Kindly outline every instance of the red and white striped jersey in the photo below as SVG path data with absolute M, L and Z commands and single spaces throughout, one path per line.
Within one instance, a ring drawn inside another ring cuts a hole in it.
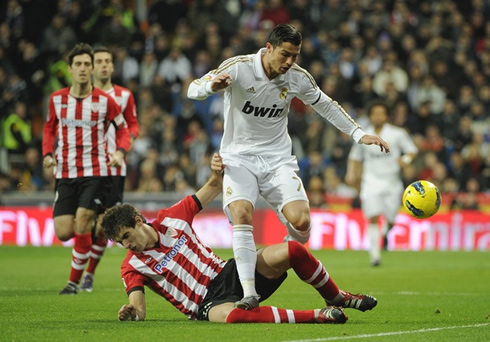
M 130 136 L 123 116 L 120 112 L 120 108 L 114 100 L 100 89 L 94 88 L 90 95 L 82 99 L 78 99 L 69 94 L 70 87 L 56 91 L 51 95 L 49 105 L 49 117 L 44 127 L 43 134 L 43 157 L 53 152 L 57 141 L 55 157 L 57 164 L 55 171 L 56 178 L 71 178 L 109 175 L 108 164 L 109 160 L 104 137 L 106 130 L 112 121 L 117 125 L 118 148 L 123 148 L 126 152 L 131 146 Z
M 137 111 L 133 95 L 129 89 L 115 84 L 112 89 L 105 92 L 112 96 L 115 100 L 117 104 L 121 107 L 121 111 L 128 126 L 128 129 L 133 139 L 137 139 L 139 132 L 139 126 L 137 118 Z M 114 126 L 110 125 L 106 133 L 107 149 L 109 153 L 113 153 L 117 151 L 116 130 Z M 110 168 L 110 175 L 117 176 L 127 176 L 127 167 L 125 159 L 119 168 L 113 167 Z
M 194 196 L 188 196 L 170 208 L 160 210 L 157 218 L 152 224 L 153 228 L 157 231 L 159 240 L 157 245 L 153 248 L 137 254 L 129 250 L 121 268 L 121 275 L 128 294 L 135 290 L 142 290 L 145 284 L 167 300 L 190 319 L 196 319 L 199 305 L 206 296 L 210 282 L 220 273 L 226 262 L 213 253 L 210 248 L 200 241 L 191 225 L 194 217 L 200 210 L 197 200 Z

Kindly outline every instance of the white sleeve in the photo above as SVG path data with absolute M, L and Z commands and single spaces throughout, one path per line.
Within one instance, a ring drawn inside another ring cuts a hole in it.
M 213 73 L 214 69 L 199 79 L 194 80 L 189 86 L 187 93 L 188 98 L 196 100 L 203 100 L 214 93 L 211 88 L 211 83 L 212 79 L 217 76 Z
M 352 118 L 338 103 L 339 102 L 333 100 L 320 90 L 319 89 L 320 94 L 318 99 L 316 103 L 312 105 L 316 112 L 330 122 L 337 128 L 344 133 L 349 134 L 355 142 L 360 143 L 360 139 L 366 134 L 356 122 Z
M 333 124 L 338 129 L 344 133 L 348 134 L 352 139 L 358 143 L 361 143 L 360 140 L 366 133 L 361 128 L 340 105 L 325 94 L 317 85 L 314 79 L 307 71 L 303 69 L 303 77 L 300 82 L 301 86 L 301 90 L 298 96 L 305 104 L 310 105 L 324 118 Z

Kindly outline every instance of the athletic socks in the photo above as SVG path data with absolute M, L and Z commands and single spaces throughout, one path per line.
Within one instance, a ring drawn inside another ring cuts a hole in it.
M 316 310 L 297 310 L 283 309 L 272 306 L 264 306 L 262 307 L 258 307 L 251 310 L 235 309 L 228 315 L 226 323 L 315 323 L 318 313 Z
M 300 279 L 314 287 L 327 302 L 336 302 L 342 298 L 342 294 L 334 281 L 330 277 L 328 273 L 320 261 L 315 258 L 303 245 L 295 241 L 288 241 L 289 263 Z
M 380 233 L 378 223 L 369 223 L 368 226 L 369 248 L 369 252 L 371 263 L 379 263 L 381 257 L 380 252 Z
M 100 260 L 104 253 L 105 249 L 107 245 L 107 240 L 104 235 L 102 231 L 100 231 L 95 242 L 92 244 L 91 249 L 89 255 L 90 259 L 89 260 L 89 264 L 87 268 L 86 272 L 91 274 L 93 275 L 97 266 L 100 261 Z
M 302 231 L 295 229 L 289 222 L 286 224 L 287 232 L 288 230 L 288 235 L 287 240 L 297 241 L 303 244 L 305 244 L 309 240 L 311 232 L 311 223 L 309 227 L 306 231 Z
M 233 249 L 238 273 L 244 293 L 244 297 L 253 296 L 258 296 L 255 287 L 255 271 L 257 259 L 256 249 L 253 234 L 253 226 L 242 224 L 233 226 Z
M 88 260 L 92 242 L 91 233 L 87 233 L 85 234 L 75 234 L 75 241 L 74 246 L 72 252 L 72 257 L 71 270 L 70 274 L 69 281 L 76 284 L 79 284 L 82 274 L 85 268 L 86 264 Z

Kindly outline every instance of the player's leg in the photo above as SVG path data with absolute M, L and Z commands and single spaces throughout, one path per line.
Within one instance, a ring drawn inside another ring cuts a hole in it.
M 309 202 L 302 200 L 297 200 L 288 203 L 284 205 L 282 209 L 282 213 L 287 221 L 286 225 L 289 237 L 285 240 L 290 240 L 297 241 L 304 244 L 308 242 L 311 232 L 311 226 L 310 213 Z
M 69 179 L 57 179 L 55 187 L 55 198 L 53 208 L 53 220 L 56 238 L 64 242 L 70 240 L 74 235 L 75 223 L 74 221 L 76 210 L 78 203 L 72 199 L 77 197 L 77 190 L 73 183 L 73 181 Z
M 377 300 L 372 296 L 360 294 L 352 294 L 346 291 L 339 290 L 335 282 L 321 262 L 317 259 L 300 243 L 296 241 L 287 241 L 289 242 L 266 247 L 258 251 L 257 268 L 258 273 L 269 279 L 277 279 L 291 267 L 300 279 L 314 287 L 322 297 L 328 305 L 341 306 L 347 308 L 354 308 L 363 311 L 372 309 L 377 304 Z
M 104 177 L 82 177 L 74 180 L 78 189 L 78 207 L 75 216 L 74 238 L 75 240 L 72 252 L 72 259 L 70 275 L 68 284 L 59 294 L 76 294 L 78 291 L 78 286 L 84 269 L 87 263 L 92 242 L 91 233 L 95 218 L 96 208 L 96 199 L 100 198 L 100 193 L 103 188 L 103 183 Z
M 302 181 L 296 173 L 298 167 L 294 158 L 287 158 L 280 162 L 278 167 L 271 172 L 272 176 L 264 178 L 260 184 L 260 193 L 269 204 L 275 209 L 278 216 L 282 223 L 286 225 L 288 234 L 284 240 L 289 240 L 298 241 L 304 244 L 309 240 L 311 229 L 310 209 L 308 199 Z
M 368 236 L 369 243 L 368 250 L 371 264 L 374 266 L 379 266 L 381 261 L 381 235 L 380 228 L 379 224 L 380 216 L 383 215 L 385 210 L 383 196 L 382 194 L 372 194 L 369 198 L 361 197 L 361 208 L 365 218 L 368 222 L 367 232 Z
M 73 199 L 78 198 L 78 189 L 76 180 L 68 179 L 58 179 L 56 182 L 55 198 L 53 210 L 54 223 L 55 233 L 60 241 L 67 241 L 75 236 L 75 217 L 78 201 Z M 60 295 L 73 294 L 78 294 L 78 284 L 69 282 L 59 293 Z
M 82 284 L 80 290 L 89 292 L 93 292 L 93 282 L 96 269 L 104 253 L 107 246 L 107 240 L 104 235 L 101 228 L 101 223 L 103 219 L 105 209 L 122 203 L 124 187 L 125 177 L 121 176 L 113 176 L 108 178 L 109 181 L 104 194 L 103 205 L 101 202 L 97 209 L 98 216 L 92 232 L 92 243 L 88 265 L 82 280 Z
M 337 323 L 341 324 L 346 322 L 348 318 L 343 311 L 342 308 L 331 306 L 321 309 L 307 310 L 301 310 L 285 309 L 272 306 L 268 306 L 258 307 L 248 311 L 236 308 L 230 303 L 226 303 L 217 306 L 212 309 L 210 313 L 210 321 L 214 322 L 239 323 L 285 323 L 289 324 L 304 323 Z
M 383 249 L 388 251 L 388 235 L 389 231 L 393 228 L 395 222 L 396 216 L 400 210 L 401 202 L 402 195 L 404 190 L 401 182 L 398 185 L 394 186 L 391 191 L 384 196 L 384 202 L 385 212 L 384 214 L 385 220 L 384 224 L 382 228 L 383 242 Z
M 258 188 L 255 175 L 247 168 L 242 165 L 236 160 L 231 160 L 223 159 L 226 166 L 223 181 L 223 199 L 224 210 L 233 226 L 233 251 L 237 266 L 238 273 L 244 294 L 242 300 L 236 302 L 236 306 L 245 309 L 250 309 L 259 305 L 259 297 L 255 288 L 255 269 L 257 257 L 253 233 L 252 216 L 253 218 L 253 207 L 258 196 Z
M 211 283 L 208 289 L 208 293 L 199 307 L 197 318 L 201 320 L 208 320 L 213 322 L 244 323 L 344 323 L 347 318 L 341 309 L 336 307 L 328 307 L 323 309 L 309 310 L 289 310 L 268 306 L 254 308 L 250 310 L 244 310 L 236 307 L 234 303 L 236 299 L 241 297 L 243 294 L 236 269 L 236 263 L 233 259 L 228 261 L 221 273 Z M 256 277 L 257 289 L 262 299 L 266 299 L 275 292 L 287 276 L 285 272 L 278 275 L 274 272 L 264 272 L 275 277 L 273 278 L 268 278 L 257 272 Z M 277 260 L 288 256 L 282 251 L 277 251 L 280 252 L 276 259 Z M 276 271 L 279 272 L 284 268 L 284 263 L 280 262 L 283 266 L 275 267 Z M 271 249 L 271 256 L 275 253 Z M 282 249 L 288 250 L 283 245 Z

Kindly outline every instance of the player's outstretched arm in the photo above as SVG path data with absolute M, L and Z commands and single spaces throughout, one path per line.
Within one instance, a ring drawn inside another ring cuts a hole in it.
M 212 158 L 211 165 L 212 171 L 211 176 L 204 186 L 196 192 L 196 196 L 199 200 L 203 208 L 205 207 L 212 201 L 221 193 L 222 189 L 223 168 L 224 168 L 221 158 L 216 152 Z
M 121 321 L 141 321 L 145 319 L 146 313 L 146 304 L 145 297 L 143 291 L 137 291 L 130 292 L 129 299 L 129 304 L 126 304 L 121 307 L 118 313 L 118 319 Z
M 361 143 L 366 145 L 370 145 L 375 144 L 375 145 L 380 146 L 381 152 L 383 152 L 387 153 L 390 151 L 389 146 L 381 137 L 373 135 L 371 135 L 365 134 L 360 140 Z

